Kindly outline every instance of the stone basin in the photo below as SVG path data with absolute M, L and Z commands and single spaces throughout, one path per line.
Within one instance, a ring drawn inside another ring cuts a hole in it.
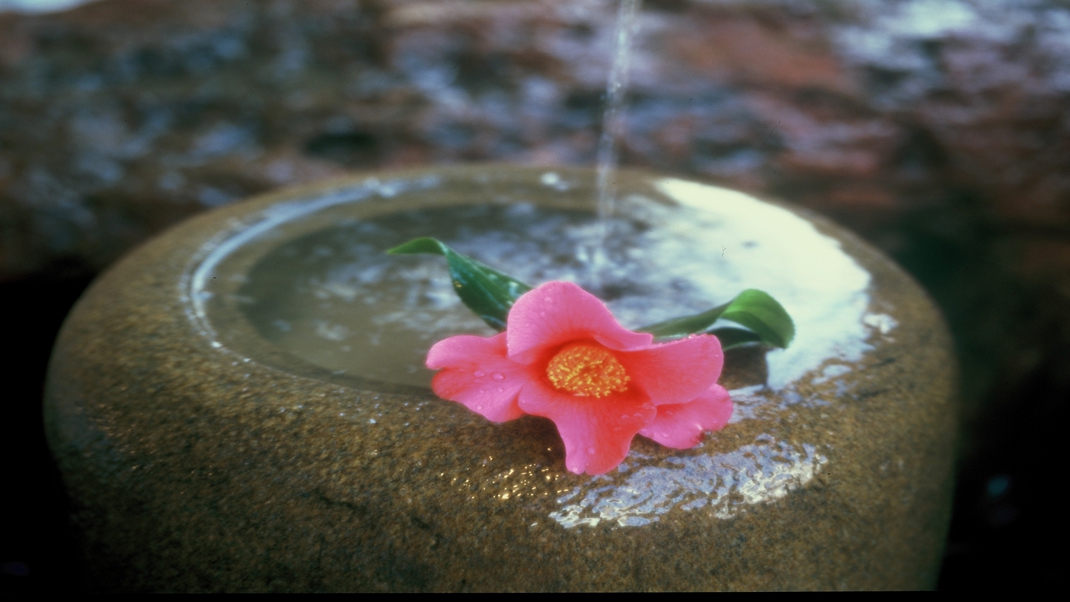
M 934 586 L 948 524 L 956 418 L 955 363 L 944 322 L 924 292 L 898 266 L 845 230 L 811 213 L 715 186 L 638 172 L 622 172 L 599 271 L 586 268 L 597 235 L 593 170 L 472 166 L 379 173 L 277 192 L 197 216 L 140 247 L 99 278 L 70 314 L 53 353 L 45 401 L 47 435 L 72 499 L 90 588 L 127 591 L 904 589 Z M 723 382 L 737 404 L 730 424 L 693 450 L 670 450 L 638 436 L 621 467 L 598 477 L 568 473 L 554 424 L 533 416 L 498 425 L 432 394 L 422 358 L 433 341 L 457 333 L 493 334 L 456 301 L 441 257 L 384 255 L 382 251 L 416 236 L 436 236 L 484 262 L 535 284 L 552 279 L 574 280 L 600 295 L 628 328 L 706 309 L 752 286 L 772 293 L 796 319 L 797 338 L 787 351 L 747 345 L 727 351 Z

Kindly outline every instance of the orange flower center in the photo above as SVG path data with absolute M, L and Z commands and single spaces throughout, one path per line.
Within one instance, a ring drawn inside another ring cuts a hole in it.
M 573 343 L 562 348 L 550 361 L 546 369 L 547 377 L 555 388 L 580 396 L 603 397 L 626 390 L 630 379 L 624 367 L 613 354 L 600 345 L 589 343 Z

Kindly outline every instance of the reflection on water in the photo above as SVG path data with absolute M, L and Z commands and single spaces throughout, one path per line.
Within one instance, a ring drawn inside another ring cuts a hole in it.
M 827 458 L 816 452 L 814 445 L 804 444 L 798 448 L 763 434 L 752 443 L 725 454 L 707 455 L 703 454 L 679 455 L 667 458 L 662 466 L 641 466 L 633 469 L 623 465 L 616 479 L 603 478 L 608 483 L 600 488 L 596 482 L 577 488 L 558 499 L 561 509 L 551 514 L 552 518 L 564 527 L 594 526 L 604 521 L 623 526 L 639 526 L 648 524 L 672 509 L 709 512 L 718 518 L 732 518 L 749 506 L 776 500 L 813 479 L 827 462 Z M 633 452 L 630 461 L 643 459 Z
M 670 197 L 690 209 L 688 228 L 701 231 L 719 227 L 734 257 L 722 269 L 732 271 L 731 279 L 768 292 L 779 300 L 795 321 L 797 338 L 790 348 L 768 353 L 769 386 L 779 390 L 832 357 L 856 362 L 867 348 L 863 318 L 869 303 L 867 289 L 871 276 L 843 251 L 838 241 L 817 231 L 813 224 L 784 209 L 760 202 L 743 193 L 675 179 L 665 179 L 659 187 Z M 747 245 L 752 240 L 760 240 L 761 244 Z
M 98 0 L 0 0 L 0 13 L 7 11 L 30 13 L 42 13 L 57 12 L 73 8 L 80 5 Z

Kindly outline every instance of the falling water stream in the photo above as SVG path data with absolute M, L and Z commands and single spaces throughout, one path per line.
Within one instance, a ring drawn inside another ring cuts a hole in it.
M 623 107 L 628 81 L 629 54 L 640 0 L 621 0 L 616 31 L 616 52 L 608 84 L 595 188 L 583 172 L 469 169 L 350 181 L 274 206 L 214 244 L 189 276 L 191 316 L 217 348 L 227 347 L 265 364 L 358 388 L 428 387 L 433 373 L 424 366 L 427 349 L 437 340 L 463 333 L 489 336 L 494 333 L 460 303 L 438 256 L 386 256 L 385 250 L 419 236 L 435 236 L 458 250 L 534 284 L 561 278 L 597 291 L 626 328 L 700 311 L 747 287 L 761 288 L 780 300 L 795 320 L 797 335 L 791 349 L 765 352 L 761 380 L 729 383 L 737 408 L 732 421 L 768 421 L 768 432 L 734 451 L 714 455 L 700 451 L 672 458 L 664 463 L 634 453 L 612 481 L 594 479 L 563 494 L 550 518 L 567 528 L 606 521 L 627 527 L 648 524 L 672 508 L 705 509 L 727 519 L 742 507 L 776 499 L 812 479 L 828 460 L 815 442 L 795 441 L 781 427 L 779 411 L 789 407 L 820 412 L 832 401 L 800 391 L 799 384 L 840 378 L 871 348 L 867 340 L 875 328 L 884 336 L 897 324 L 889 315 L 868 313 L 870 276 L 833 238 L 789 210 L 723 188 L 669 178 L 629 179 L 627 195 L 616 196 L 617 145 L 624 130 Z M 378 414 L 369 424 L 381 423 L 388 417 Z
M 619 7 L 615 32 L 615 47 L 614 58 L 607 84 L 602 134 L 599 143 L 597 159 L 597 202 L 599 222 L 598 232 L 587 253 L 592 280 L 599 285 L 606 258 L 605 249 L 607 240 L 613 236 L 612 218 L 615 214 L 615 199 L 614 174 L 618 160 L 618 143 L 624 131 L 624 102 L 628 86 L 632 38 L 636 28 L 636 19 L 642 0 L 622 0 Z

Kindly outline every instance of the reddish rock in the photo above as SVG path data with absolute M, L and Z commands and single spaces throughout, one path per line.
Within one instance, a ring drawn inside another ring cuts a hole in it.
M 614 3 L 598 1 L 454 2 L 284 0 L 265 4 L 233 0 L 107 0 L 49 16 L 0 15 L 0 281 L 14 281 L 64 264 L 94 273 L 129 248 L 188 215 L 277 186 L 326 178 L 348 170 L 469 161 L 591 165 L 600 131 L 601 99 L 613 49 Z M 1005 240 L 1067 240 L 1070 228 L 1070 10 L 1053 1 L 1030 4 L 917 0 L 877 4 L 777 1 L 715 3 L 648 0 L 639 16 L 622 163 L 710 179 L 785 198 L 831 215 L 892 253 L 928 285 L 947 310 L 967 356 L 1014 334 L 1006 322 L 978 320 L 974 299 L 999 298 L 1028 278 L 994 251 Z M 1044 273 L 1061 255 L 1029 252 L 1029 273 Z M 1061 291 L 1069 277 L 1055 269 L 1048 288 Z M 1001 359 L 989 356 L 977 371 L 997 374 Z
M 613 6 L 603 2 L 280 2 L 264 5 L 232 1 L 107 0 L 53 16 L 0 16 L 3 145 L 0 149 L 0 207 L 7 225 L 0 243 L 0 280 L 33 273 L 60 259 L 73 259 L 95 271 L 137 242 L 184 216 L 273 186 L 331 176 L 346 169 L 473 160 L 590 164 L 598 135 L 601 95 L 613 48 Z M 903 216 L 941 208 L 953 190 L 968 190 L 983 215 L 1032 225 L 1070 222 L 1067 139 L 1063 106 L 1068 86 L 1065 9 L 946 3 L 939 9 L 920 1 L 864 9 L 851 4 L 646 2 L 635 51 L 624 162 L 718 179 L 747 188 L 770 191 L 830 213 L 875 239 L 885 238 Z M 874 206 L 887 218 L 872 219 Z

